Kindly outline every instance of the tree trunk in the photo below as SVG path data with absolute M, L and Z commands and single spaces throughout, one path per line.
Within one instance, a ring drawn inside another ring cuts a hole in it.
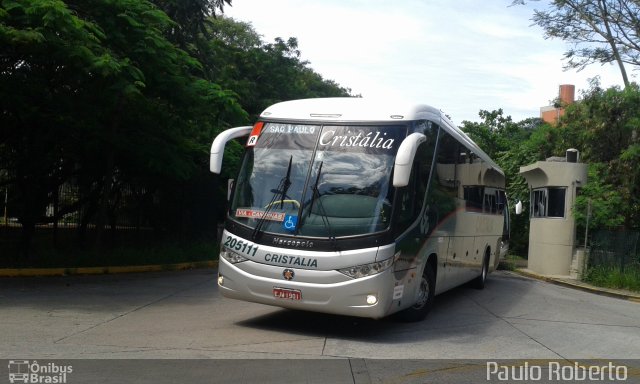
M 54 249 L 59 249 L 59 241 L 58 237 L 59 235 L 58 226 L 59 216 L 58 218 L 59 204 L 59 194 L 60 188 L 59 186 L 54 189 L 53 195 L 53 245 Z
M 115 172 L 115 154 L 113 149 L 110 149 L 107 160 L 107 170 L 103 180 L 103 187 L 99 199 L 99 203 L 96 220 L 95 236 L 95 244 L 96 248 L 101 248 L 104 244 L 104 228 L 108 220 L 109 200 L 112 189 L 113 179 Z
M 625 88 L 627 88 L 630 84 L 627 73 L 618 48 L 614 39 L 609 21 L 609 10 L 608 12 L 606 1 L 598 0 L 599 6 L 602 12 L 602 18 L 606 31 L 606 37 L 607 41 L 611 48 L 613 54 L 622 76 Z
M 99 205 L 96 226 L 96 235 L 95 246 L 100 249 L 103 245 L 104 227 L 108 220 L 109 201 L 113 188 L 113 180 L 115 173 L 115 149 L 112 143 L 109 143 L 106 165 L 106 170 L 103 182 L 103 187 L 99 199 Z M 113 112 L 113 119 L 109 127 L 108 137 L 114 142 L 118 127 L 120 123 L 120 118 L 124 105 L 125 97 L 120 95 Z

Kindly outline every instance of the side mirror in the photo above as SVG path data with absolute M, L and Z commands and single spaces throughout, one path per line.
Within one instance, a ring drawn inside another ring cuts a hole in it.
M 243 127 L 239 127 L 228 129 L 220 133 L 213 141 L 210 152 L 210 171 L 218 175 L 221 171 L 222 161 L 225 147 L 227 142 L 233 139 L 240 137 L 249 135 L 252 129 L 251 125 Z
M 516 215 L 520 215 L 523 211 L 523 205 L 521 201 L 518 201 L 515 205 L 515 211 Z
M 426 135 L 419 133 L 412 133 L 403 140 L 398 149 L 394 165 L 393 184 L 394 187 L 403 187 L 408 185 L 412 166 L 418 146 L 422 143 L 426 141 Z

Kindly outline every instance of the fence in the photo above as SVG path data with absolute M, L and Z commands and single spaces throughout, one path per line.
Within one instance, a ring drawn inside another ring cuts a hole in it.
M 154 196 L 148 194 L 144 188 L 124 184 L 118 186 L 110 196 L 108 207 L 108 217 L 105 225 L 120 229 L 141 228 L 147 228 L 151 226 L 149 222 L 149 206 L 153 209 L 154 201 Z M 79 204 L 82 194 L 78 186 L 71 183 L 65 183 L 58 188 L 56 195 L 50 197 L 51 202 L 46 207 L 41 216 L 41 220 L 38 224 L 39 227 L 49 226 L 54 223 L 59 226 L 68 227 L 78 227 L 89 209 L 88 204 Z M 3 206 L 1 224 L 19 226 L 18 220 L 12 199 L 14 192 L 6 187 L 2 191 Z M 95 214 L 89 220 L 88 227 L 95 227 Z M 67 213 L 59 214 L 61 212 L 69 211 Z
M 117 240 L 116 238 L 147 240 L 152 237 L 163 239 L 170 237 L 188 238 L 215 237 L 216 225 L 220 217 L 224 217 L 225 200 L 220 199 L 216 180 L 203 179 L 181 183 L 167 183 L 149 188 L 144 185 L 121 182 L 114 182 L 105 208 L 100 206 L 100 198 L 95 194 L 96 188 L 83 187 L 73 182 L 64 183 L 46 197 L 49 203 L 39 211 L 34 235 L 37 239 L 54 236 L 55 242 L 91 242 L 94 236 Z M 20 216 L 22 200 L 14 185 L 2 185 L 2 174 L 0 174 L 0 241 L 16 243 L 20 240 L 22 228 Z
M 589 255 L 588 268 L 602 267 L 619 268 L 623 273 L 626 268 L 632 266 L 638 266 L 640 262 L 637 250 L 638 241 L 640 233 L 631 231 L 607 231 L 601 230 L 593 233 Z

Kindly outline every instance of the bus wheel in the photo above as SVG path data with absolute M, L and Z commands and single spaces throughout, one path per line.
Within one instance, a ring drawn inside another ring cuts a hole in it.
M 435 276 L 431 266 L 428 262 L 422 276 L 416 302 L 413 306 L 406 309 L 398 313 L 398 317 L 403 321 L 410 322 L 422 321 L 427 315 L 433 305 L 435 288 Z
M 474 285 L 476 289 L 484 289 L 488 273 L 490 258 L 490 253 L 489 249 L 486 250 L 484 260 L 483 261 L 481 274 L 474 280 Z

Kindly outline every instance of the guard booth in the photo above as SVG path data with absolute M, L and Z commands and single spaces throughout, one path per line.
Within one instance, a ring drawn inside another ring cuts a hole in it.
M 579 162 L 579 152 L 575 149 L 568 149 L 565 157 L 552 157 L 520 168 L 520 173 L 526 180 L 530 189 L 530 227 L 528 269 L 538 274 L 547 275 L 563 276 L 578 278 L 584 264 L 584 251 L 577 248 L 576 239 L 576 225 L 572 210 L 577 195 L 582 187 L 587 181 L 587 165 Z

